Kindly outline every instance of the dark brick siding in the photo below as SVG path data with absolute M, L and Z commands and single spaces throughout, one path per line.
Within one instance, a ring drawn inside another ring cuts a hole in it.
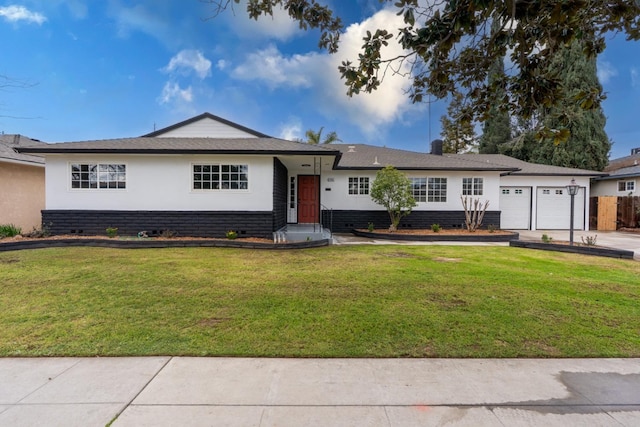
M 323 220 L 325 224 L 332 223 L 332 231 L 340 233 L 349 232 L 353 229 L 366 229 L 369 222 L 372 222 L 376 228 L 387 228 L 390 224 L 390 220 L 387 211 L 366 211 L 344 210 L 334 210 L 332 211 L 323 211 Z M 438 224 L 443 228 L 459 228 L 464 227 L 465 216 L 463 211 L 414 211 L 401 220 L 399 228 L 429 229 L 432 224 Z M 487 211 L 483 221 L 483 226 L 492 225 L 499 229 L 500 219 L 500 211 Z
M 49 227 L 53 235 L 65 234 L 104 235 L 106 227 L 117 227 L 119 235 L 136 235 L 141 231 L 146 231 L 149 236 L 160 234 L 164 230 L 170 230 L 175 232 L 180 236 L 209 237 L 224 237 L 227 230 L 237 230 L 241 237 L 260 237 L 271 238 L 273 229 L 273 213 L 269 211 L 257 212 L 238 211 L 230 212 L 200 211 L 137 211 L 73 210 L 42 210 L 42 223 Z
M 278 230 L 287 225 L 287 216 L 288 170 L 279 159 L 274 158 L 273 197 L 273 230 Z

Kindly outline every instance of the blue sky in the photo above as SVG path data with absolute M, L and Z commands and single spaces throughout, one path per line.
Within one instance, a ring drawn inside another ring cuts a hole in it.
M 138 136 L 205 112 L 209 112 L 270 135 L 290 139 L 302 137 L 307 129 L 335 131 L 345 143 L 364 143 L 420 151 L 429 151 L 429 141 L 440 135 L 440 118 L 446 110 L 446 103 L 410 104 L 403 91 L 410 82 L 401 76 L 388 76 L 380 90 L 373 94 L 348 98 L 336 67 L 345 59 L 355 59 L 365 31 L 383 25 L 393 30 L 399 18 L 377 0 L 328 0 L 347 24 L 338 55 L 331 55 L 317 49 L 317 32 L 303 32 L 281 12 L 257 22 L 249 20 L 241 6 L 212 19 L 213 6 L 198 0 L 0 0 L 0 38 L 3 42 L 0 74 L 27 83 L 23 88 L 0 87 L 0 132 L 21 134 L 48 142 L 73 141 Z M 632 147 L 640 147 L 640 42 L 626 42 L 620 34 L 608 41 L 608 47 L 598 60 L 599 74 L 608 98 L 604 103 L 608 135 L 613 141 L 612 158 L 626 156 Z

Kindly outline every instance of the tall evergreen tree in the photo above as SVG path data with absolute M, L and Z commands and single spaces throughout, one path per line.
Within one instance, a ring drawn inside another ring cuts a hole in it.
M 491 96 L 492 102 L 486 119 L 483 123 L 482 130 L 483 132 L 479 139 L 479 154 L 495 154 L 500 152 L 500 147 L 511 140 L 512 134 L 510 115 L 506 108 L 509 102 L 507 94 L 504 88 L 500 83 L 505 81 L 504 57 L 500 57 L 495 59 L 488 71 L 488 85 L 491 89 Z M 492 26 L 492 33 L 494 34 L 502 30 L 498 19 L 494 19 Z
M 564 97 L 553 106 L 542 109 L 541 116 L 543 128 L 552 131 L 542 135 L 541 139 L 531 147 L 530 158 L 524 159 L 537 163 L 602 171 L 607 164 L 611 143 L 605 131 L 606 119 L 599 104 L 592 103 L 591 99 L 602 96 L 602 89 L 597 76 L 596 59 L 587 57 L 584 52 L 584 44 L 576 40 L 572 44 L 559 50 L 551 65 L 551 72 L 558 76 L 564 90 Z M 564 142 L 565 137 L 569 132 L 569 138 Z
M 441 135 L 443 139 L 443 152 L 448 153 L 458 153 L 467 152 L 475 146 L 476 142 L 476 136 L 470 107 L 464 105 L 464 99 L 462 94 L 455 93 L 447 109 L 447 115 L 441 117 Z

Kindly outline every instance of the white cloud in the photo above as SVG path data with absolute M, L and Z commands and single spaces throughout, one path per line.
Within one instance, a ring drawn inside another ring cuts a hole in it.
M 0 16 L 4 17 L 7 21 L 12 22 L 25 21 L 31 23 L 35 23 L 40 25 L 48 19 L 45 16 L 37 12 L 33 12 L 27 9 L 26 7 L 17 5 L 8 5 L 10 6 L 0 7 Z
M 198 50 L 182 50 L 172 58 L 167 66 L 163 70 L 168 73 L 172 73 L 178 71 L 184 73 L 188 73 L 189 71 L 193 71 L 202 79 L 209 77 L 212 63 Z
M 618 75 L 618 71 L 610 62 L 602 60 L 602 61 L 598 60 L 597 65 L 597 75 L 599 80 L 601 84 L 605 84 L 609 83 L 612 78 Z
M 163 88 L 162 93 L 158 101 L 161 104 L 165 104 L 175 100 L 182 102 L 190 103 L 193 99 L 193 95 L 191 86 L 185 89 L 180 88 L 178 84 L 174 82 L 167 82 Z
M 216 66 L 219 70 L 224 70 L 229 66 L 229 62 L 223 59 L 217 61 Z
M 261 81 L 273 89 L 290 88 L 309 88 L 313 93 L 314 102 L 322 114 L 330 118 L 346 118 L 370 136 L 376 136 L 382 127 L 400 119 L 409 104 L 406 89 L 411 82 L 401 73 L 409 73 L 408 65 L 395 64 L 396 68 L 401 66 L 400 75 L 388 70 L 380 87 L 371 94 L 362 93 L 349 98 L 346 94 L 347 89 L 338 72 L 338 66 L 345 60 L 357 61 L 366 31 L 374 32 L 378 28 L 388 28 L 390 32 L 402 26 L 402 17 L 398 17 L 392 10 L 382 10 L 363 22 L 349 26 L 341 37 L 340 51 L 332 55 L 315 52 L 285 56 L 274 46 L 247 55 L 244 62 L 233 69 L 231 76 L 236 79 Z M 402 47 L 391 39 L 387 47 L 383 49 L 383 58 L 393 58 L 403 53 Z
M 287 140 L 297 140 L 302 138 L 302 125 L 300 119 L 293 117 L 279 127 L 279 138 Z
M 312 83 L 310 78 L 316 77 L 309 73 L 316 64 L 319 55 L 312 53 L 305 55 L 294 55 L 288 58 L 281 54 L 275 46 L 271 45 L 265 49 L 249 54 L 244 63 L 234 68 L 232 72 L 232 77 L 241 80 L 259 80 L 265 82 L 269 87 L 274 88 L 283 86 L 288 87 L 310 87 Z
M 167 6 L 161 2 L 156 2 L 152 4 L 148 2 L 138 2 L 135 6 L 129 7 L 122 5 L 120 0 L 110 0 L 108 12 L 110 17 L 116 21 L 117 36 L 121 38 L 126 39 L 130 37 L 131 33 L 138 32 L 145 34 L 163 43 L 164 45 L 174 49 L 179 46 L 184 34 L 180 29 L 175 27 L 175 23 L 170 23 L 170 12 L 166 10 Z

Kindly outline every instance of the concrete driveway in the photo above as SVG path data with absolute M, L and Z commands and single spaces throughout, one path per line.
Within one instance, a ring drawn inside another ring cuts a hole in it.
M 574 242 L 581 243 L 583 238 L 592 237 L 596 236 L 596 245 L 616 249 L 630 250 L 634 252 L 634 259 L 640 260 L 640 233 L 623 232 L 613 231 L 574 231 Z M 541 242 L 542 235 L 546 234 L 554 240 L 559 241 L 569 241 L 569 230 L 538 230 L 534 231 L 522 230 L 516 230 L 520 235 L 520 240 L 536 241 Z

